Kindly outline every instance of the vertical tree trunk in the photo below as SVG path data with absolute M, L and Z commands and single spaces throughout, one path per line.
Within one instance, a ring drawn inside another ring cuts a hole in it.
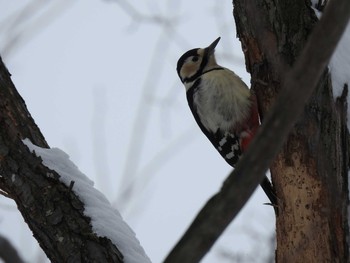
M 332 88 L 329 74 L 325 71 L 318 86 L 299 121 L 291 133 L 284 147 L 271 166 L 272 179 L 277 193 L 279 214 L 276 219 L 277 248 L 276 257 L 276 262 L 349 262 L 347 237 L 349 233 L 347 208 L 348 204 L 348 131 L 346 127 L 346 106 L 347 86 L 344 90 L 343 96 L 336 101 L 333 99 Z M 234 13 L 238 34 L 245 52 L 247 70 L 252 74 L 252 87 L 256 92 L 259 102 L 261 117 L 268 111 L 280 88 L 286 70 L 292 66 L 303 46 L 317 19 L 307 1 L 274 1 L 266 0 L 258 2 L 251 0 L 244 1 L 234 1 Z
M 348 262 L 346 237 L 348 232 L 347 227 L 347 172 L 348 160 L 347 135 L 344 131 L 345 121 L 342 117 L 342 99 L 337 104 L 341 107 L 336 107 L 330 89 L 329 77 L 325 75 L 320 84 L 315 95 L 306 108 L 304 115 L 291 134 L 285 146 L 272 165 L 271 171 L 278 194 L 280 214 L 277 218 L 277 258 L 279 262 Z

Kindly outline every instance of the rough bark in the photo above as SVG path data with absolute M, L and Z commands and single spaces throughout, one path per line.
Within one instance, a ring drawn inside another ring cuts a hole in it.
M 347 87 L 344 91 L 343 97 L 335 102 L 333 98 L 330 75 L 325 72 L 310 100 L 304 109 L 304 113 L 296 124 L 283 148 L 271 166 L 272 179 L 277 193 L 279 214 L 276 219 L 276 229 L 277 239 L 276 262 L 349 262 L 347 238 L 349 234 L 347 221 L 348 189 L 347 177 L 349 164 L 348 133 L 346 126 L 346 103 Z M 292 67 L 300 52 L 304 46 L 314 25 L 317 20 L 307 1 L 260 1 L 258 5 L 252 0 L 246 1 L 234 1 L 235 6 L 234 13 L 238 34 L 245 52 L 247 70 L 252 74 L 252 87 L 256 92 L 260 106 L 261 116 L 265 116 L 281 87 L 287 69 Z
M 302 114 L 307 103 L 321 78 L 335 48 L 349 20 L 350 14 L 350 2 L 347 0 L 331 1 L 325 13 L 312 32 L 298 59 L 285 76 L 283 86 L 278 98 L 267 114 L 258 132 L 245 153 L 237 164 L 236 168 L 225 181 L 219 192 L 210 199 L 197 216 L 186 232 L 167 257 L 164 262 L 198 262 L 208 251 L 229 223 L 237 214 L 257 186 L 262 180 L 265 172 L 281 148 L 289 132 Z M 259 15 L 260 6 L 253 6 L 258 2 L 250 0 L 242 1 L 240 8 L 245 7 L 252 14 Z M 273 61 L 277 67 L 279 62 L 278 57 L 274 56 L 266 60 Z M 243 23 L 249 21 L 245 15 L 244 10 L 240 10 L 240 14 L 243 14 Z M 264 40 L 271 33 L 259 31 Z M 264 55 L 271 55 L 275 53 L 268 50 Z M 253 17 L 254 22 L 263 23 L 262 21 Z M 266 84 L 262 81 L 257 81 L 261 84 Z M 336 22 L 336 26 L 333 26 L 332 22 Z M 261 27 L 257 23 L 256 28 Z
M 92 229 L 89 218 L 84 215 L 84 205 L 74 193 L 71 188 L 74 184 L 68 187 L 58 180 L 59 175 L 41 164 L 41 159 L 30 153 L 27 147 L 23 144 L 22 140 L 28 138 L 36 145 L 47 148 L 49 147 L 43 136 L 31 117 L 23 100 L 16 90 L 11 80 L 10 75 L 0 57 L 0 189 L 16 202 L 18 208 L 33 234 L 48 257 L 53 262 L 123 262 L 122 255 L 109 239 L 96 236 Z

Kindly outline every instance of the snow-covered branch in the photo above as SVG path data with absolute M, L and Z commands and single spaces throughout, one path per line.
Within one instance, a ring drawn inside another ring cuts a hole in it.
M 47 143 L 27 110 L 24 102 L 13 85 L 8 72 L 0 58 L 0 187 L 7 195 L 15 201 L 20 212 L 49 259 L 54 262 L 149 262 L 135 235 L 122 219 L 118 212 L 112 207 L 102 193 L 93 188 L 93 184 L 85 175 L 81 173 L 64 152 L 58 149 L 49 149 Z

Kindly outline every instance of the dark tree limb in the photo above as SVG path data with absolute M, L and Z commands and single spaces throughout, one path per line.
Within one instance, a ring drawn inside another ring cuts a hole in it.
M 344 98 L 335 102 L 333 96 L 329 72 L 325 71 L 311 97 L 298 121 L 292 130 L 284 146 L 270 167 L 272 177 L 279 201 L 279 214 L 276 219 L 276 237 L 277 241 L 276 262 L 348 262 L 347 226 L 348 216 L 347 212 L 348 200 L 347 180 L 348 160 L 348 133 L 344 116 L 346 102 L 341 108 L 339 103 L 344 103 Z M 255 91 L 260 102 L 262 117 L 267 113 L 278 93 L 282 89 L 283 77 L 288 68 L 292 67 L 317 20 L 307 1 L 292 2 L 263 0 L 258 8 L 253 1 L 238 1 L 235 10 L 235 16 L 238 34 L 246 51 L 247 70 L 252 74 L 252 87 Z M 333 20 L 327 26 L 337 26 L 337 21 Z M 326 32 L 321 32 L 324 38 L 332 37 Z M 301 72 L 301 76 L 314 73 L 310 72 Z M 324 50 L 320 48 L 319 56 L 323 55 Z M 262 87 L 260 80 L 267 84 Z M 285 111 L 290 110 L 286 104 Z M 316 49 L 319 43 L 315 43 Z
M 24 263 L 24 262 L 17 251 L 15 247 L 10 243 L 8 239 L 2 236 L 0 236 L 0 257 L 4 262 L 5 263 Z
M 15 201 L 19 210 L 45 253 L 52 262 L 123 262 L 123 256 L 115 245 L 107 238 L 98 237 L 92 230 L 90 219 L 84 215 L 84 204 L 69 188 L 58 180 L 59 176 L 56 172 L 49 169 L 43 165 L 40 158 L 29 152 L 28 148 L 23 144 L 22 139 L 29 138 L 34 144 L 48 149 L 48 144 L 30 115 L 23 100 L 15 88 L 10 78 L 10 75 L 0 58 L 0 189 Z
M 208 251 L 224 230 L 237 214 L 246 202 L 262 179 L 271 162 L 281 148 L 289 132 L 298 119 L 325 69 L 334 50 L 348 22 L 350 11 L 350 2 L 346 0 L 330 2 L 322 18 L 315 27 L 305 47 L 291 70 L 285 75 L 281 92 L 279 96 L 264 120 L 261 129 L 234 171 L 230 174 L 219 193 L 212 197 L 202 209 L 184 235 L 167 257 L 164 262 L 168 263 L 183 262 L 198 262 Z M 235 4 L 248 5 L 252 12 L 259 10 L 259 1 L 235 1 Z M 277 57 L 273 59 L 278 67 L 284 62 Z M 268 54 L 273 57 L 277 54 Z

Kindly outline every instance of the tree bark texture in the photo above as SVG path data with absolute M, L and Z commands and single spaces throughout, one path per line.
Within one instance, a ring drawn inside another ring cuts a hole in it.
M 28 138 L 35 144 L 41 147 L 50 148 L 28 111 L 23 100 L 16 90 L 10 78 L 9 74 L 0 57 L 0 189 L 16 202 L 18 208 L 43 250 L 52 262 L 123 262 L 121 253 L 110 240 L 104 237 L 98 237 L 92 230 L 90 219 L 84 215 L 84 205 L 70 188 L 74 186 L 73 182 L 69 188 L 58 180 L 59 176 L 56 172 L 49 169 L 43 165 L 41 159 L 30 152 L 27 147 L 23 144 L 22 140 Z
M 233 171 L 225 181 L 219 192 L 213 196 L 201 210 L 185 233 L 167 257 L 164 262 L 198 262 L 207 252 L 226 227 L 232 221 L 264 177 L 265 173 L 283 145 L 289 133 L 304 111 L 305 106 L 314 92 L 319 81 L 322 77 L 332 55 L 350 19 L 350 2 L 347 0 L 331 1 L 322 18 L 314 28 L 293 67 L 288 71 L 284 77 L 281 91 L 277 99 L 269 111 L 255 137 Z M 260 8 L 247 0 L 243 2 L 248 5 L 248 11 L 255 11 Z M 278 56 L 268 57 L 271 53 L 267 53 L 267 61 L 278 62 Z M 261 26 L 261 21 L 254 17 L 252 21 L 258 22 L 257 27 Z M 262 31 L 258 31 L 265 39 L 269 35 Z M 261 79 L 258 83 L 268 86 Z M 342 99 L 347 97 L 345 92 Z
M 278 200 L 278 208 L 279 212 L 276 219 L 276 231 L 277 239 L 276 262 L 349 262 L 347 237 L 349 233 L 347 208 L 348 204 L 348 171 L 349 163 L 348 132 L 346 124 L 346 106 L 347 87 L 345 86 L 342 98 L 335 101 L 333 97 L 329 72 L 324 72 L 319 84 L 306 107 L 302 116 L 295 126 L 283 148 L 271 166 L 271 173 Z M 260 113 L 262 117 L 266 114 L 279 91 L 286 72 L 296 60 L 317 20 L 310 6 L 308 1 L 274 1 L 266 0 L 257 2 L 252 0 L 245 1 L 234 1 L 234 14 L 238 34 L 245 54 L 247 70 L 252 74 L 252 89 L 257 93 Z

